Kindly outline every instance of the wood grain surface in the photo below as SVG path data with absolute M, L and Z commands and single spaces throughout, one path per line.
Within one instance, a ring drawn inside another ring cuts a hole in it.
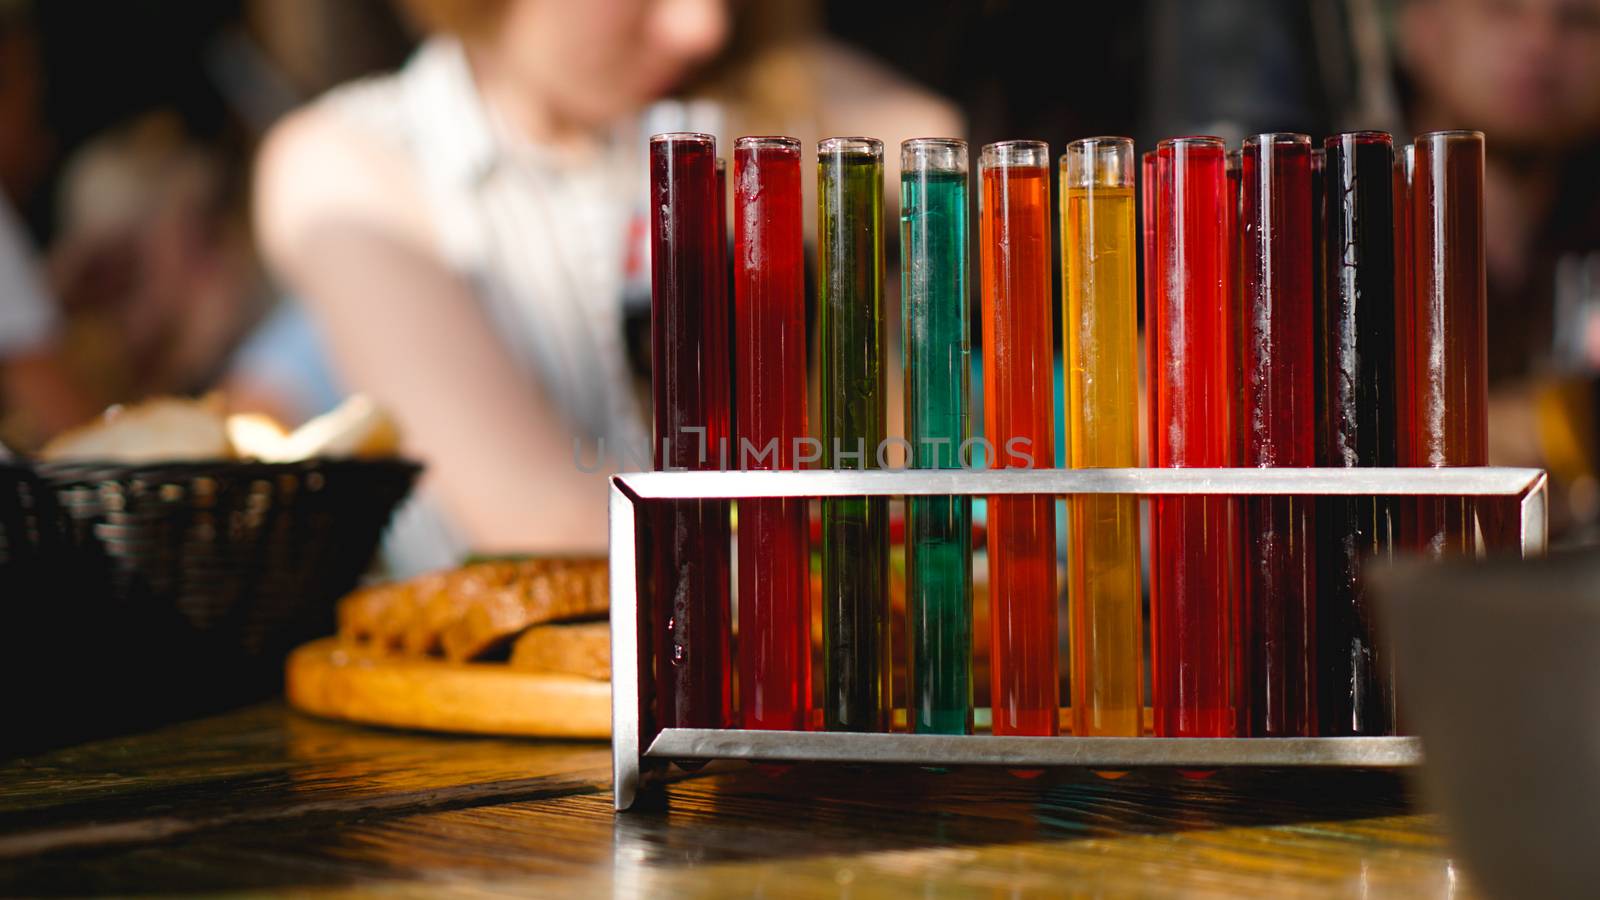
M 935 772 L 855 768 L 747 769 L 680 780 L 634 812 L 614 817 L 609 805 L 609 751 L 603 743 L 432 736 L 326 722 L 267 705 L 129 737 L 0 764 L 0 894 L 58 896 L 112 893 L 290 893 L 301 896 L 727 896 L 964 897 L 1084 895 L 1193 896 L 1468 896 L 1471 886 L 1451 857 L 1434 816 L 1413 810 L 1401 778 L 1381 771 L 1237 772 L 1194 781 L 1169 773 L 1135 773 L 1114 781 L 1079 772 L 1050 773 L 1030 781 L 993 771 Z

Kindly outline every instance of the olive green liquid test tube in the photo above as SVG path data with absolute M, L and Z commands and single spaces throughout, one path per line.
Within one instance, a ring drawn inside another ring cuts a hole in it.
M 879 450 L 886 433 L 886 401 L 884 364 L 882 195 L 883 145 L 876 139 L 850 137 L 825 139 L 818 144 L 818 246 L 821 361 L 820 384 L 824 462 L 831 469 L 877 469 Z M 842 731 L 885 731 L 891 722 L 888 498 L 846 497 L 822 500 L 823 709 L 826 729 Z

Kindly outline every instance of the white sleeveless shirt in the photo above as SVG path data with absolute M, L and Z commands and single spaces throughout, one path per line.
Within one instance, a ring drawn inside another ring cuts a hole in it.
M 626 268 L 641 265 L 626 258 L 646 175 L 641 137 L 633 127 L 616 134 L 598 155 L 577 162 L 512 137 L 482 103 L 460 43 L 436 37 L 426 42 L 399 72 L 342 86 L 319 101 L 336 116 L 401 153 L 421 176 L 440 258 L 467 282 L 500 339 L 530 379 L 534 379 L 580 437 L 612 447 L 648 447 L 648 433 L 631 384 L 624 345 L 621 303 Z M 388 555 L 398 575 L 456 564 L 469 547 L 425 494 L 400 514 L 392 530 Z M 586 460 L 593 460 L 593 443 L 584 448 Z

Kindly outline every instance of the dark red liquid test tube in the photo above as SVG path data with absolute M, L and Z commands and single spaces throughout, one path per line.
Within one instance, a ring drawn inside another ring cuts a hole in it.
M 1256 467 L 1306 467 L 1314 465 L 1316 444 L 1313 267 L 1311 146 L 1305 134 L 1261 134 L 1245 140 L 1242 161 L 1243 428 L 1245 465 Z M 1309 497 L 1254 497 L 1247 500 L 1244 533 L 1245 676 L 1249 734 L 1256 736 L 1308 736 L 1316 734 L 1314 505 Z
M 1417 136 L 1411 193 L 1412 207 L 1414 286 L 1411 314 L 1413 344 L 1409 347 L 1410 381 L 1410 466 L 1480 466 L 1486 464 L 1487 424 L 1486 282 L 1483 209 L 1484 135 L 1473 131 L 1441 131 Z M 1418 502 L 1413 534 L 1416 548 L 1433 555 L 1471 555 L 1475 549 L 1474 503 L 1462 498 L 1424 499 Z
M 650 139 L 650 168 L 652 268 L 652 380 L 655 469 L 715 470 L 727 451 L 731 400 L 730 361 L 723 218 L 719 197 L 714 138 L 703 134 L 664 134 Z M 731 684 L 729 676 L 729 504 L 725 501 L 684 500 L 661 503 L 649 518 L 650 608 L 641 620 L 650 631 L 656 727 L 723 727 L 731 717 Z
M 806 436 L 806 358 L 800 143 L 788 137 L 745 137 L 736 142 L 734 166 L 734 243 L 736 415 L 740 469 L 796 469 L 797 440 Z M 807 501 L 801 498 L 740 500 L 738 539 L 739 698 L 744 728 L 804 730 L 810 705 L 808 588 Z
M 1146 308 L 1148 340 L 1152 341 L 1152 464 L 1161 467 L 1223 467 L 1235 464 L 1232 336 L 1236 333 L 1229 275 L 1233 240 L 1227 232 L 1230 216 L 1223 141 L 1206 136 L 1164 140 L 1159 146 L 1156 238 L 1158 295 Z M 1155 734 L 1162 736 L 1234 736 L 1239 729 L 1235 572 L 1237 549 L 1235 501 L 1223 497 L 1167 496 L 1154 499 L 1152 537 L 1152 692 Z

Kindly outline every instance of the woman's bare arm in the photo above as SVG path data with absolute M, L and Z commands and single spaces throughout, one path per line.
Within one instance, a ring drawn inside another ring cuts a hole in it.
M 605 473 L 582 474 L 574 462 L 573 433 L 549 400 L 514 363 L 464 282 L 440 261 L 416 177 L 403 158 L 315 109 L 292 116 L 272 132 L 259 158 L 255 193 L 258 235 L 268 262 L 283 281 L 307 303 L 326 334 L 336 366 L 349 387 L 370 394 L 395 414 L 405 434 L 406 450 L 429 464 L 428 485 L 477 551 L 591 552 L 605 547 L 607 507 Z

